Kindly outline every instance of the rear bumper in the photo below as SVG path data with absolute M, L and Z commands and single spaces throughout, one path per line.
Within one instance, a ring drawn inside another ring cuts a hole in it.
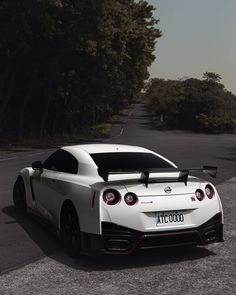
M 203 224 L 196 228 L 183 230 L 151 232 L 142 232 L 107 222 L 102 222 L 102 235 L 98 235 L 82 234 L 82 248 L 84 253 L 89 254 L 128 254 L 136 250 L 149 249 L 185 245 L 205 245 L 216 242 L 223 242 L 223 231 L 222 216 L 220 212 Z

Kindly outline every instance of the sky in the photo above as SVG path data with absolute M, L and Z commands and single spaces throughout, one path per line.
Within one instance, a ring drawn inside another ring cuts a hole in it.
M 202 74 L 207 71 L 220 74 L 222 78 L 221 82 L 224 84 L 226 89 L 236 94 L 236 0 L 149 0 L 148 2 L 156 8 L 154 14 L 156 18 L 160 19 L 158 27 L 162 32 L 162 37 L 158 39 L 155 52 L 156 58 L 149 71 L 152 79 L 155 77 L 169 79 L 175 79 L 185 77 L 202 78 Z

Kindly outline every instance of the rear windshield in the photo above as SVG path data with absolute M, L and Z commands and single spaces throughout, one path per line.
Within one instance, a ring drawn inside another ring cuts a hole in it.
M 96 153 L 90 154 L 96 164 L 100 169 L 109 170 L 124 170 L 122 169 L 135 170 L 149 168 L 174 168 L 171 164 L 159 157 L 151 153 L 145 153 L 125 152 L 119 152 L 115 153 Z

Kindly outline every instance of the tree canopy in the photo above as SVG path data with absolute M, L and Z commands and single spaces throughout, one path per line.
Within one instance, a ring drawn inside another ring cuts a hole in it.
M 203 79 L 204 79 L 209 82 L 212 82 L 219 83 L 221 79 L 221 76 L 219 74 L 212 72 L 205 72 L 203 75 Z
M 0 136 L 22 139 L 22 138 L 69 133 L 84 126 L 95 124 L 104 120 L 128 103 L 132 101 L 135 96 L 143 88 L 144 82 L 148 77 L 148 68 L 154 60 L 153 52 L 155 44 L 161 33 L 157 27 L 158 20 L 153 17 L 154 8 L 147 1 L 119 0 L 29 0 L 22 1 L 13 0 L 1 0 L 0 5 Z
M 203 80 L 192 78 L 175 80 L 153 79 L 147 84 L 146 96 L 150 106 L 152 113 L 159 125 L 176 129 L 188 129 L 196 131 L 219 132 L 234 132 L 236 125 L 236 97 L 230 92 L 225 89 L 223 84 L 219 83 L 220 75 L 213 73 L 206 72 L 203 76 Z

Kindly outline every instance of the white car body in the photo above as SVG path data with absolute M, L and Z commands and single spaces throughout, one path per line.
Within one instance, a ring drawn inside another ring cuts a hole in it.
M 41 217 L 59 233 L 61 228 L 61 216 L 64 204 L 70 204 L 75 208 L 79 223 L 80 235 L 80 251 L 84 253 L 96 254 L 105 253 L 114 253 L 127 254 L 137 249 L 145 249 L 168 246 L 193 244 L 204 245 L 213 242 L 223 242 L 223 211 L 220 199 L 215 187 L 207 181 L 191 176 L 185 181 L 180 180 L 180 172 L 175 164 L 158 154 L 144 148 L 125 145 L 99 144 L 89 144 L 87 145 L 66 146 L 60 149 L 62 155 L 66 150 L 79 164 L 72 173 L 57 171 L 49 165 L 54 161 L 45 162 L 42 169 L 28 167 L 21 170 L 19 176 L 23 179 L 27 206 L 27 211 Z M 128 157 L 132 153 L 141 157 L 145 154 L 151 154 L 165 162 L 171 170 L 149 171 L 146 181 L 143 171 L 148 169 L 141 167 L 140 171 L 121 171 L 109 173 L 104 178 L 98 171 L 98 167 L 91 155 L 95 154 L 99 156 L 107 153 L 111 155 L 126 153 Z M 108 189 L 116 190 L 120 198 L 117 204 L 110 205 L 104 201 L 104 192 Z M 124 197 L 127 193 L 131 193 L 137 197 L 135 205 L 129 205 L 124 201 Z M 205 189 L 209 183 L 214 192 L 214 196 L 208 199 Z M 204 193 L 203 200 L 199 201 L 195 194 L 198 189 Z

